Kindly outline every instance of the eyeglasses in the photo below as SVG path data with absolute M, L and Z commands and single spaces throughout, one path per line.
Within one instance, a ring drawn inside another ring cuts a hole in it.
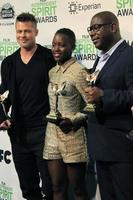
M 90 34 L 91 31 L 96 32 L 98 32 L 101 28 L 103 26 L 109 25 L 113 23 L 104 23 L 102 24 L 95 24 L 90 27 L 87 28 L 87 30 Z

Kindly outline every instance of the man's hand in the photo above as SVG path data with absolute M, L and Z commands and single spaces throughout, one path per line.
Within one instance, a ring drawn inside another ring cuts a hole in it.
M 0 130 L 8 130 L 11 126 L 11 121 L 8 119 L 4 121 L 0 124 Z
M 88 103 L 94 103 L 98 102 L 101 96 L 103 96 L 103 90 L 97 87 L 87 87 L 85 90 L 86 100 L 87 98 Z
M 133 117 L 133 105 L 131 108 L 132 115 Z

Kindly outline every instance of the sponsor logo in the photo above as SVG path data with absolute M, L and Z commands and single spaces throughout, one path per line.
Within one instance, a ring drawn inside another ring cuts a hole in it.
M 0 200 L 13 200 L 13 188 L 8 186 L 7 186 L 5 182 L 1 182 L 0 185 Z
M 1 8 L 0 6 L 0 26 L 3 26 L 14 25 L 14 21 L 15 15 L 14 7 L 9 3 L 4 4 Z
M 0 150 L 0 162 L 4 162 L 3 161 L 7 164 L 10 164 L 11 162 L 10 155 L 11 157 L 11 152 L 9 150 L 5 150 L 5 151 L 1 149 Z
M 35 15 L 36 18 L 38 23 L 46 23 L 57 22 L 56 7 L 57 9 L 56 1 L 48 1 L 40 0 L 40 2 L 31 4 L 31 11 L 33 15 Z
M 9 40 L 11 39 L 5 38 L 7 39 L 3 39 L 3 41 L 0 41 L 0 61 L 1 61 L 7 56 L 11 54 L 19 48 L 19 46 L 17 42 L 13 42 Z
M 7 3 L 3 5 L 0 9 L 0 19 L 5 19 L 14 18 L 15 16 L 14 8 L 13 7 L 10 3 Z
M 117 16 L 132 16 L 133 14 L 133 0 L 116 0 L 116 6 L 118 10 L 117 12 Z
M 87 12 L 85 11 L 100 9 L 101 7 L 101 3 L 97 3 L 87 4 L 83 4 L 76 1 L 70 1 L 72 2 L 68 2 L 68 7 L 70 14 L 78 14 L 80 12 Z

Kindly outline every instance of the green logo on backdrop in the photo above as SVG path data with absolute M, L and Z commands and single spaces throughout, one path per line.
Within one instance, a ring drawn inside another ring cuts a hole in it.
M 11 187 L 5 186 L 7 185 L 3 182 L 1 182 L 0 187 L 0 200 L 13 200 L 13 189 Z
M 74 51 L 74 55 L 76 58 L 76 59 L 81 61 L 84 60 L 95 60 L 96 58 L 97 50 L 90 39 L 89 40 L 89 36 L 83 35 L 81 39 L 77 39 L 76 42 L 76 47 Z
M 42 23 L 57 22 L 56 9 L 57 8 L 56 1 L 45 1 L 47 2 L 43 2 L 35 3 L 31 4 L 32 8 L 31 9 L 32 14 L 35 16 L 38 22 L 38 23 Z
M 17 42 L 13 42 L 9 40 L 11 39 L 3 39 L 3 41 L 0 41 L 0 60 L 2 60 L 7 56 L 11 54 L 19 48 L 19 46 Z
M 117 15 L 118 16 L 128 16 L 133 15 L 133 0 L 116 0 L 116 6 L 118 10 Z

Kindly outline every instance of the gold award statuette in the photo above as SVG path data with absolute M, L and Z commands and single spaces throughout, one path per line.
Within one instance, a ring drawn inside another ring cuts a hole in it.
M 50 112 L 46 117 L 46 120 L 49 122 L 57 124 L 60 120 L 61 118 L 61 114 L 59 112 L 51 111 Z
M 59 111 L 58 110 L 58 97 L 59 95 L 57 91 L 58 91 L 58 84 L 52 83 L 51 84 L 52 90 L 54 94 L 55 98 L 55 102 L 54 109 L 50 111 L 50 112 L 46 117 L 46 119 L 48 122 L 55 123 L 55 124 L 58 123 L 61 118 L 61 115 Z
M 4 105 L 4 101 L 7 99 L 9 92 L 8 90 L 6 91 L 2 94 L 0 96 L 0 123 L 7 119 L 7 115 L 6 110 Z
M 95 86 L 95 82 L 99 73 L 98 69 L 97 71 L 96 71 L 93 73 L 87 73 L 86 78 L 87 83 L 88 81 L 88 86 L 91 87 Z M 95 112 L 95 104 L 91 103 L 87 103 L 87 104 L 84 109 L 84 111 L 89 112 Z

